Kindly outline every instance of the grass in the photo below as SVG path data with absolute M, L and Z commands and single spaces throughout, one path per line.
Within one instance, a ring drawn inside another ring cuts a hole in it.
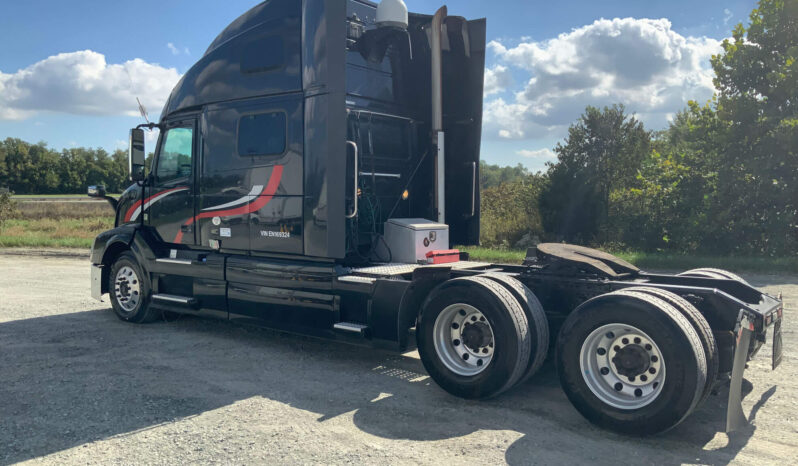
M 94 218 L 64 219 L 57 220 L 49 218 L 37 219 L 13 219 L 6 221 L 0 233 L 0 247 L 54 247 L 89 248 L 98 233 L 113 228 L 113 217 L 96 217 Z
M 724 269 L 735 272 L 784 273 L 798 273 L 798 257 L 784 257 L 774 258 L 762 257 L 728 256 L 689 255 L 667 253 L 625 252 L 607 251 L 645 270 L 685 270 L 702 267 L 711 267 Z M 461 251 L 468 251 L 472 260 L 496 263 L 520 264 L 526 256 L 526 251 L 512 250 L 502 250 L 479 247 L 460 247 Z

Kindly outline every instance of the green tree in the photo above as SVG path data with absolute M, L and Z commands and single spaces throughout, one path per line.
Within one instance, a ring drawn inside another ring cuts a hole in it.
M 626 113 L 622 104 L 602 109 L 588 106 L 585 112 L 574 125 L 570 126 L 566 143 L 556 145 L 557 163 L 549 165 L 547 187 L 541 194 L 541 208 L 545 230 L 560 239 L 578 242 L 606 241 L 611 237 L 608 231 L 611 195 L 613 190 L 627 187 L 634 183 L 643 159 L 650 154 L 651 146 L 651 133 L 645 129 L 642 123 Z
M 715 221 L 724 226 L 726 233 L 724 240 L 738 244 L 738 250 L 771 254 L 798 248 L 798 0 L 760 0 L 758 8 L 752 11 L 748 29 L 739 24 L 734 30 L 732 39 L 724 41 L 722 53 L 712 58 L 712 65 L 716 75 L 714 82 L 718 91 L 717 104 L 718 118 L 728 127 L 718 177 L 718 199 Z

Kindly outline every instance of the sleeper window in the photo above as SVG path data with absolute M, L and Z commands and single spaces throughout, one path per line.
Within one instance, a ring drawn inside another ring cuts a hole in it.
M 239 122 L 238 137 L 238 155 L 243 156 L 274 155 L 284 154 L 286 146 L 286 115 L 283 111 L 242 116 Z

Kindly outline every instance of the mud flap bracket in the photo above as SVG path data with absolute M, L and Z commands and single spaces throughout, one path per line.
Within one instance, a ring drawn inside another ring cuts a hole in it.
M 728 398 L 726 430 L 727 433 L 739 430 L 749 424 L 742 408 L 742 382 L 747 360 L 748 351 L 754 331 L 754 324 L 742 310 L 738 319 L 737 339 L 735 348 L 732 372 Z

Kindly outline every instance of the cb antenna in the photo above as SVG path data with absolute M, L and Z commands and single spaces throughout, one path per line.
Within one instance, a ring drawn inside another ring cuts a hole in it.
M 138 108 L 141 115 L 145 120 L 147 124 L 151 124 L 151 122 L 149 121 L 147 112 L 145 108 L 141 103 L 138 97 L 136 97 L 137 102 L 138 104 Z
M 141 115 L 145 120 L 147 124 L 142 124 L 137 126 L 137 128 L 145 127 L 152 131 L 153 128 L 159 127 L 159 125 L 155 123 L 149 121 L 147 112 L 145 108 L 141 103 L 138 97 L 136 97 L 137 102 L 139 111 Z

